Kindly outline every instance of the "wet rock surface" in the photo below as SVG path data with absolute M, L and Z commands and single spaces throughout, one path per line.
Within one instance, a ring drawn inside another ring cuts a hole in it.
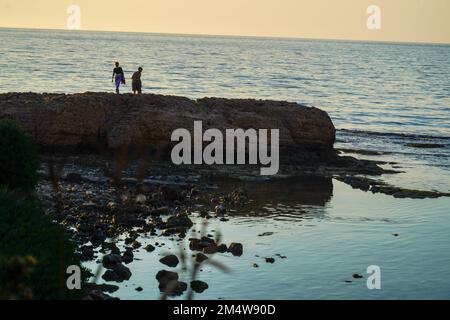
M 431 198 L 450 197 L 450 193 L 439 192 L 437 191 L 432 191 L 414 190 L 397 187 L 388 184 L 382 181 L 364 177 L 340 176 L 335 178 L 351 186 L 355 189 L 359 189 L 363 191 L 368 191 L 375 194 L 379 193 L 393 196 L 395 198 L 423 199 Z
M 228 249 L 228 251 L 232 253 L 234 257 L 235 256 L 242 256 L 243 252 L 243 248 L 242 244 L 238 243 L 231 243 Z
M 109 270 L 106 270 L 102 277 L 105 281 L 109 281 L 122 282 L 130 279 L 132 274 L 129 268 L 128 268 L 122 264 L 118 264 Z
M 191 282 L 191 287 L 194 292 L 198 293 L 202 293 L 209 288 L 208 284 L 202 281 L 196 280 Z
M 298 154 L 311 151 L 310 156 L 320 151 L 324 156 L 331 151 L 335 138 L 335 128 L 327 113 L 319 109 L 288 102 L 244 99 L 203 98 L 194 101 L 184 97 L 168 96 L 149 94 L 134 96 L 130 94 L 118 95 L 106 93 L 57 94 L 9 93 L 0 95 L 0 118 L 16 119 L 42 146 L 54 148 L 68 148 L 115 149 L 132 144 L 136 146 L 142 145 L 151 146 L 161 151 L 165 151 L 171 140 L 171 134 L 175 129 L 182 128 L 192 129 L 194 120 L 203 120 L 208 127 L 223 130 L 230 127 L 241 128 L 271 128 L 280 130 L 280 147 L 295 150 L 302 150 Z M 171 201 L 178 197 L 170 194 Z
M 167 255 L 159 260 L 160 262 L 161 263 L 165 265 L 173 268 L 177 266 L 179 262 L 179 260 L 177 256 L 173 255 Z

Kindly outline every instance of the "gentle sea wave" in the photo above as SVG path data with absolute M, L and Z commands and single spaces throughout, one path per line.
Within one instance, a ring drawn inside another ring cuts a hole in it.
M 90 91 L 113 91 L 111 76 L 114 61 L 120 60 L 128 77 L 139 65 L 144 67 L 144 92 L 181 95 L 196 98 L 211 96 L 289 100 L 318 107 L 328 112 L 338 128 L 379 132 L 402 133 L 417 135 L 450 136 L 450 46 L 441 45 L 405 44 L 228 37 L 167 35 L 153 34 L 0 29 L 0 71 L 0 92 L 21 91 L 72 93 Z M 129 85 L 122 90 L 130 91 Z

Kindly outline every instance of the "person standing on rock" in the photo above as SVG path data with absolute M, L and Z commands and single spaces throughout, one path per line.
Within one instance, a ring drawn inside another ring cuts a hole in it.
M 126 84 L 125 79 L 124 71 L 123 70 L 120 66 L 119 62 L 117 62 L 116 61 L 114 71 L 113 69 L 112 82 L 114 82 L 115 80 L 116 92 L 118 95 L 119 93 L 120 85 L 122 84 Z
M 142 67 L 139 67 L 137 71 L 133 74 L 132 79 L 132 88 L 133 94 L 141 94 L 142 92 L 142 87 L 141 76 L 143 69 Z

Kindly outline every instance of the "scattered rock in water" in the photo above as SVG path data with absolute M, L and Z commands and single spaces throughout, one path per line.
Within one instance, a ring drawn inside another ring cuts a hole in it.
M 208 284 L 202 281 L 196 280 L 191 282 L 191 287 L 194 292 L 198 293 L 202 293 L 209 288 Z
M 395 236 L 393 237 L 399 237 L 399 234 L 395 233 L 391 235 Z
M 161 263 L 170 267 L 176 267 L 178 265 L 179 261 L 178 257 L 174 255 L 168 255 L 159 260 Z
M 131 245 L 136 239 L 136 237 L 130 237 L 132 236 L 125 238 L 125 241 L 124 241 L 126 245 Z
M 197 253 L 196 257 L 196 261 L 197 263 L 201 263 L 208 259 L 209 259 L 205 254 L 201 253 Z
M 217 249 L 219 253 L 226 253 L 228 250 L 227 246 L 224 244 L 222 244 L 218 246 Z
M 265 232 L 263 233 L 258 235 L 259 237 L 263 237 L 270 236 L 274 234 L 274 232 Z
M 187 214 L 188 213 L 179 213 L 179 214 L 172 216 L 168 218 L 166 223 L 165 224 L 164 229 L 176 229 L 180 232 L 184 231 L 184 233 L 190 228 L 194 225 L 192 221 Z
M 359 274 L 355 273 L 351 276 L 355 279 L 361 279 L 365 277 Z
M 118 286 L 114 285 L 107 284 L 103 284 L 99 285 L 94 283 L 86 283 L 84 286 L 87 291 L 99 290 L 103 292 L 113 293 L 117 291 L 119 288 Z
M 228 249 L 228 252 L 230 252 L 234 255 L 232 256 L 242 256 L 243 252 L 243 247 L 241 243 L 231 243 Z
M 214 254 L 218 252 L 218 246 L 213 245 L 208 247 L 207 247 L 203 249 L 203 253 L 208 254 Z
M 121 282 L 125 281 L 130 279 L 132 274 L 130 270 L 125 266 L 122 264 L 118 264 L 111 270 L 107 270 L 102 277 L 104 280 L 110 282 L 110 281 Z
M 148 252 L 152 252 L 156 249 L 155 248 L 153 245 L 149 244 L 148 245 L 144 247 L 144 251 L 145 250 Z
M 122 258 L 120 255 L 114 254 L 110 254 L 103 256 L 102 263 L 103 267 L 107 269 L 112 269 L 117 265 L 121 264 L 122 262 Z
M 100 230 L 96 230 L 92 236 L 91 239 L 91 243 L 96 247 L 106 240 L 106 235 Z
M 183 282 L 178 281 L 178 273 L 164 270 L 160 270 L 156 276 L 156 278 L 159 283 L 159 288 L 160 292 L 164 292 L 172 296 L 180 296 L 183 292 L 187 290 L 187 284 Z
M 133 248 L 126 248 L 126 250 L 123 254 L 122 257 L 122 261 L 127 264 L 131 263 L 134 259 L 134 255 L 132 249 Z
M 353 189 L 359 189 L 365 191 L 369 191 L 375 194 L 380 193 L 392 196 L 396 198 L 424 199 L 429 198 L 433 199 L 443 197 L 450 197 L 450 193 L 446 193 L 435 191 L 431 191 L 411 190 L 393 186 L 381 181 L 376 180 L 363 177 L 345 176 L 340 176 L 335 178 L 336 179 L 350 185 Z
M 170 295 L 174 297 L 179 296 L 181 296 L 187 289 L 187 283 L 179 281 L 178 280 L 173 288 L 168 287 L 170 291 L 169 294 Z
M 274 264 L 275 263 L 275 259 L 273 258 L 265 258 L 266 263 Z
M 102 301 L 117 300 L 121 300 L 118 298 L 112 297 L 99 290 L 93 290 L 86 296 L 85 300 L 91 300 Z
M 143 290 L 143 288 L 141 287 L 137 287 L 135 290 L 138 292 L 142 292 Z
M 167 285 L 169 282 L 176 281 L 179 279 L 178 273 L 170 271 L 164 270 L 162 270 L 158 272 L 156 276 L 156 280 L 161 284 L 159 285 Z
M 137 249 L 141 247 L 141 243 L 139 241 L 135 240 L 131 245 L 132 245 L 133 249 Z
M 94 259 L 94 250 L 93 246 L 83 246 L 79 249 L 81 249 L 81 253 L 80 260 L 83 261 L 90 261 Z
M 256 263 L 254 263 L 253 266 L 255 268 L 259 268 L 259 265 Z
M 190 239 L 190 244 L 189 246 L 192 251 L 204 251 L 205 248 L 213 247 L 217 247 L 217 246 L 214 240 L 206 237 L 202 237 L 201 239 L 196 239 L 194 238 Z
M 110 251 L 113 255 L 114 254 L 120 255 L 121 253 L 119 248 L 114 244 L 110 247 Z

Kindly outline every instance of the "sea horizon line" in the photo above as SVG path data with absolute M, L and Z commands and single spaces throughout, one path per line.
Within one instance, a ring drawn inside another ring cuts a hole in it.
M 19 27 L 0 27 L 0 31 L 4 30 L 31 31 L 45 31 L 81 33 L 108 33 L 131 34 L 138 34 L 160 36 L 200 37 L 215 38 L 239 38 L 244 39 L 267 40 L 303 41 L 326 42 L 343 42 L 360 43 L 383 44 L 406 45 L 423 45 L 446 46 L 450 46 L 450 42 L 437 42 L 417 41 L 383 40 L 356 39 L 334 38 L 321 38 L 307 37 L 285 36 L 272 36 L 250 35 L 218 34 L 187 33 L 167 32 L 134 31 L 103 30 L 87 29 L 71 30 L 64 28 L 41 28 Z

